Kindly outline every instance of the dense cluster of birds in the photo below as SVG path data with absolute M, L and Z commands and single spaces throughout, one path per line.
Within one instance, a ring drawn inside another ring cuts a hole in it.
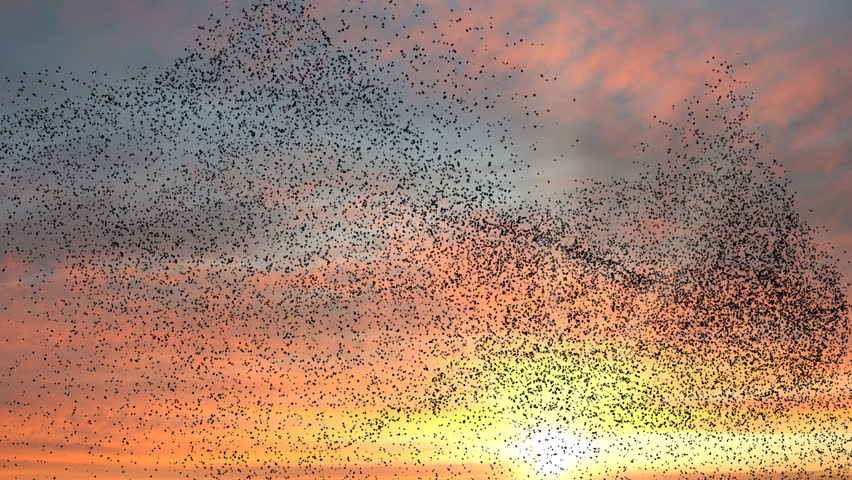
M 623 178 L 582 181 L 566 192 L 527 191 L 538 146 L 531 133 L 553 119 L 535 88 L 557 78 L 503 62 L 487 43 L 510 49 L 522 42 L 468 11 L 452 11 L 445 24 L 431 23 L 424 7 L 357 3 L 325 14 L 304 2 L 259 2 L 200 26 L 197 42 L 169 68 L 141 69 L 124 77 L 70 73 L 60 68 L 7 78 L 0 129 L 3 313 L 0 437 L 4 474 L 26 479 L 26 453 L 78 452 L 77 462 L 130 478 L 179 474 L 191 478 L 379 478 L 379 465 L 431 478 L 494 478 L 514 467 L 477 449 L 478 427 L 508 417 L 522 433 L 551 421 L 604 435 L 630 428 L 680 430 L 721 428 L 771 433 L 777 425 L 759 419 L 805 402 L 815 408 L 834 409 L 821 393 L 847 346 L 848 302 L 836 259 L 818 248 L 779 165 L 761 155 L 761 136 L 748 128 L 749 101 L 728 62 L 707 60 L 712 81 L 654 129 L 667 135 L 636 147 L 653 159 Z M 506 441 L 530 442 L 540 437 L 521 433 Z M 491 462 L 490 471 L 467 470 L 480 461 Z M 445 418 L 446 426 L 429 433 L 427 424 Z M 751 462 L 753 473 L 780 467 Z M 457 467 L 433 462 L 456 454 Z M 471 425 L 450 435 L 452 421 Z M 848 468 L 841 455 L 824 460 Z

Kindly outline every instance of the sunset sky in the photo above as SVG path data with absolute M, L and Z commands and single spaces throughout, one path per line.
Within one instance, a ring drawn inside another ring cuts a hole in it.
M 848 284 L 852 276 L 852 85 L 852 4 L 840 1 L 407 1 L 356 0 L 306 1 L 280 9 L 252 0 L 0 0 L 0 167 L 3 225 L 0 234 L 0 479 L 83 478 L 848 478 L 852 473 L 852 357 L 848 357 Z

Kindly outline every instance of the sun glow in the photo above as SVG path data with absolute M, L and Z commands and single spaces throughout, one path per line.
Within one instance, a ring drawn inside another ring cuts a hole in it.
M 534 429 L 517 445 L 517 449 L 523 459 L 534 466 L 539 473 L 547 477 L 557 477 L 591 457 L 595 449 L 591 443 L 578 435 L 566 432 L 560 429 L 551 428 L 549 429 Z

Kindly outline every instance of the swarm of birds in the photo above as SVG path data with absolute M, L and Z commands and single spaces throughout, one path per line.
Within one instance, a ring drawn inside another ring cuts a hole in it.
M 454 11 L 445 24 L 430 23 L 423 6 L 353 4 L 331 14 L 304 2 L 259 2 L 200 26 L 197 42 L 167 69 L 140 69 L 122 78 L 54 69 L 7 78 L 0 130 L 0 187 L 6 195 L 2 207 L 3 356 L 1 377 L 3 474 L 26 479 L 30 450 L 47 457 L 71 449 L 84 470 L 127 477 L 248 478 L 381 478 L 380 466 L 427 478 L 496 478 L 514 470 L 498 453 L 468 450 L 497 418 L 509 418 L 523 433 L 496 434 L 510 443 L 548 441 L 530 430 L 549 422 L 603 436 L 633 429 L 677 431 L 735 427 L 770 435 L 778 425 L 759 421 L 764 412 L 784 412 L 803 402 L 816 408 L 836 409 L 821 395 L 847 346 L 848 305 L 837 259 L 818 248 L 779 164 L 762 156 L 760 134 L 748 128 L 750 102 L 730 63 L 710 58 L 704 93 L 685 100 L 677 117 L 657 123 L 665 143 L 639 145 L 638 175 L 586 181 L 559 196 L 543 190 L 525 194 L 538 146 L 528 133 L 553 119 L 533 88 L 556 78 L 502 61 L 487 48 L 489 39 L 517 46 L 469 11 Z M 753 476 L 783 468 L 757 459 L 746 465 Z M 825 455 L 825 464 L 848 472 L 849 462 L 840 455 Z M 56 478 L 79 478 L 74 470 L 55 471 Z M 429 419 L 444 419 L 443 427 L 429 432 Z

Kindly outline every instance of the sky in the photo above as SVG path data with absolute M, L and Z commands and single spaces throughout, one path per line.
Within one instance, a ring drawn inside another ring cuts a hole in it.
M 838 1 L 522 2 L 304 1 L 281 7 L 255 1 L 0 0 L 0 75 L 2 86 L 3 245 L 0 377 L 0 478 L 144 478 L 797 478 L 845 478 L 850 474 L 848 306 L 852 261 L 852 99 L 852 5 Z
M 564 119 L 585 134 L 587 149 L 577 168 L 582 173 L 594 173 L 597 165 L 625 158 L 651 115 L 659 113 L 703 84 L 704 59 L 714 55 L 732 62 L 749 63 L 739 74 L 759 94 L 752 114 L 770 139 L 772 153 L 789 170 L 805 209 L 813 209 L 819 223 L 828 227 L 836 244 L 848 246 L 849 219 L 843 204 L 849 189 L 849 107 L 846 103 L 850 81 L 847 33 L 852 10 L 845 2 L 645 2 L 542 2 L 516 5 L 498 1 L 482 5 L 494 22 L 531 43 L 544 42 L 544 47 L 522 50 L 530 68 L 544 66 L 561 80 L 551 101 L 560 102 L 570 96 L 584 100 L 582 113 L 572 109 Z M 221 11 L 224 2 L 58 1 L 39 0 L 30 2 L 2 2 L 3 75 L 61 65 L 71 69 L 121 72 L 130 66 L 167 64 L 181 55 L 209 14 Z M 249 3 L 232 2 L 235 8 Z M 607 125 L 618 117 L 617 126 Z

